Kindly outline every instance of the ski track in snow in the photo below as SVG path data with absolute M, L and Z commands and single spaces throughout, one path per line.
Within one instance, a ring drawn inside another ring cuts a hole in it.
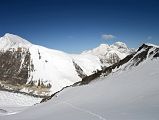
M 107 119 L 98 114 L 95 113 L 90 111 L 76 106 L 68 102 L 64 101 L 65 102 L 61 102 L 68 105 L 74 109 L 78 110 L 79 111 L 84 112 L 93 116 L 101 120 L 107 120 Z
M 2 114 L 2 116 L 4 116 L 13 115 L 18 113 L 20 112 L 9 112 L 11 113 Z

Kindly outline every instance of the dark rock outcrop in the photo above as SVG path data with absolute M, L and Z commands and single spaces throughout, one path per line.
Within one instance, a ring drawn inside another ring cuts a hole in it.
M 76 71 L 79 77 L 83 78 L 87 76 L 84 72 L 80 66 L 73 61 L 72 61 L 74 66 L 75 66 Z
M 21 85 L 26 84 L 27 80 L 29 76 L 30 57 L 30 55 L 29 51 L 20 51 L 16 50 L 18 51 L 12 51 L 0 52 L 0 81 L 4 82 L 8 84 L 17 85 Z

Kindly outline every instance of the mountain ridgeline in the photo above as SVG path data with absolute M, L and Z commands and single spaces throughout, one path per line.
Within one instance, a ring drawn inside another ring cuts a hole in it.
M 102 44 L 98 47 L 94 49 L 84 52 L 80 54 L 68 54 L 64 52 L 56 50 L 50 49 L 37 45 L 35 45 L 24 39 L 18 36 L 11 34 L 6 34 L 0 38 L 0 89 L 6 91 L 21 93 L 26 94 L 37 97 L 42 97 L 42 98 L 54 95 L 54 94 L 68 86 L 75 85 L 79 85 L 87 84 L 96 78 L 102 76 L 106 76 L 109 74 L 121 69 L 126 69 L 130 67 L 135 66 L 141 63 L 145 60 L 150 58 L 153 59 L 158 57 L 159 55 L 158 51 L 158 47 L 148 44 L 144 44 L 136 51 L 127 47 L 125 43 L 119 42 L 114 43 L 116 44 L 110 45 Z

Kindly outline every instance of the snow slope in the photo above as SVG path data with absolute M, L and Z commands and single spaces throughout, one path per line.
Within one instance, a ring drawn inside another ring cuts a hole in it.
M 121 70 L 104 78 L 99 78 L 87 85 L 75 87 L 71 87 L 64 90 L 58 94 L 49 101 L 35 106 L 33 106 L 26 110 L 20 113 L 14 115 L 6 116 L 1 116 L 0 119 L 5 120 L 41 120 L 45 119 L 50 120 L 54 119 L 57 120 L 158 120 L 159 118 L 159 86 L 158 88 L 159 82 L 159 59 L 158 58 L 154 59 L 148 59 L 141 63 L 137 66 L 131 69 Z
M 4 106 L 10 107 L 25 106 L 31 106 L 35 104 L 40 102 L 42 98 L 37 98 L 26 95 L 15 93 L 13 93 L 5 91 L 0 91 L 0 107 L 6 107 Z
M 35 104 L 40 103 L 40 101 L 43 99 L 41 98 L 37 98 L 26 95 L 15 93 L 13 93 L 5 91 L 0 91 L 0 116 L 13 114 L 17 114 L 16 113 L 21 111 Z
M 69 55 L 63 52 L 55 50 L 52 50 L 41 46 L 33 45 L 29 50 L 31 54 L 32 64 L 33 62 L 34 67 L 34 71 L 31 72 L 29 77 L 28 82 L 32 81 L 36 81 L 35 82 L 37 86 L 39 80 L 46 84 L 50 83 L 52 85 L 51 89 L 52 93 L 59 91 L 59 90 L 68 85 L 70 85 L 76 82 L 81 80 L 77 73 L 76 72 L 74 65 L 73 67 L 72 59 Z M 39 52 L 41 57 L 39 60 L 39 56 L 38 54 Z

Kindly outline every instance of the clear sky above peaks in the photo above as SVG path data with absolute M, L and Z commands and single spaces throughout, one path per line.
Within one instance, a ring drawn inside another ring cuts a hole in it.
M 136 48 L 143 43 L 148 42 L 159 45 L 159 0 L 0 0 L 0 36 L 2 36 L 6 33 L 10 33 L 18 35 L 26 39 L 35 44 L 38 44 L 47 47 L 60 50 L 71 53 L 76 53 L 96 47 L 102 43 L 106 43 L 111 44 L 117 41 L 121 41 L 126 43 L 130 47 Z

